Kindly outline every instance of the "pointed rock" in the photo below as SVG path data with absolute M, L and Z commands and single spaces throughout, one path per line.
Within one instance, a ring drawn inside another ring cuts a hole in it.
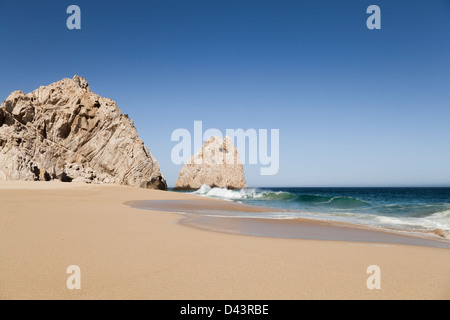
M 221 137 L 215 136 L 206 141 L 200 150 L 195 153 L 182 168 L 175 186 L 174 190 L 194 190 L 198 189 L 205 184 L 211 187 L 215 187 L 233 189 L 241 189 L 247 187 L 244 174 L 243 167 L 236 149 L 231 138 L 226 136 L 224 140 Z

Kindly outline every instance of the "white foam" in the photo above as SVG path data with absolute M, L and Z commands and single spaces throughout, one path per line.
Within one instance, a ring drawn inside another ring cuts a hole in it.
M 431 215 L 431 217 L 436 218 L 446 218 L 450 220 L 450 210 L 445 210 L 447 211 L 438 212 Z
M 196 194 L 200 194 L 203 195 L 208 193 L 211 189 L 212 188 L 205 184 L 204 184 L 196 191 L 192 193 Z
M 242 199 L 257 198 L 263 196 L 263 194 L 256 191 L 256 189 L 250 189 L 232 190 L 224 188 L 212 188 L 207 185 L 202 185 L 199 190 L 192 193 L 211 197 L 220 198 L 226 200 L 237 200 Z

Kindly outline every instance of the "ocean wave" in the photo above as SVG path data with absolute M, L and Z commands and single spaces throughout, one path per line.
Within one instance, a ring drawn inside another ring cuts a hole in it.
M 436 204 L 431 204 L 417 203 L 413 204 L 409 203 L 403 203 L 401 204 L 385 204 L 376 206 L 372 206 L 374 210 L 383 215 L 387 215 L 396 214 L 405 215 L 417 218 L 421 218 L 428 217 L 435 214 L 441 214 L 442 217 L 449 212 L 449 204 L 440 203 Z M 445 212 L 442 214 L 440 213 Z
M 446 211 L 437 212 L 431 215 L 431 217 L 436 218 L 448 218 L 450 221 L 450 210 L 444 210 Z
M 438 229 L 450 231 L 450 219 L 441 219 L 437 216 L 433 215 L 425 218 L 403 217 L 396 217 L 376 216 L 375 219 L 379 224 L 389 227 L 402 228 L 423 229 L 430 230 Z
M 226 200 L 234 200 L 254 198 L 258 197 L 257 193 L 255 189 L 250 189 L 232 190 L 224 188 L 212 188 L 207 185 L 202 185 L 199 190 L 192 193 L 195 194 L 212 197 L 219 198 Z
M 363 225 L 367 225 L 377 227 L 383 227 L 406 230 L 410 229 L 419 230 L 428 230 L 428 231 L 437 229 L 450 231 L 450 210 L 436 213 L 427 217 L 419 217 L 421 218 L 406 216 L 388 216 L 376 214 L 351 212 L 315 213 L 303 212 L 299 213 L 299 216 L 307 218 L 314 218 L 322 220 L 338 221 Z
M 231 190 L 224 188 L 212 188 L 207 185 L 202 185 L 201 188 L 193 193 L 206 196 L 219 198 L 227 200 L 250 200 L 269 201 L 292 202 L 302 203 L 307 205 L 335 207 L 342 209 L 355 208 L 359 207 L 370 206 L 370 203 L 362 200 L 350 197 L 343 197 L 339 196 L 335 197 L 331 197 L 316 195 L 300 195 L 284 191 L 268 191 L 249 188 L 238 190 Z

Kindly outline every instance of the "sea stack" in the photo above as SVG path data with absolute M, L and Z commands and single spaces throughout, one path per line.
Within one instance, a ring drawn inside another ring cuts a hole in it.
M 1 104 L 0 113 L 0 180 L 48 181 L 59 180 L 65 182 L 106 183 L 167 190 L 166 182 L 160 171 L 158 163 L 139 137 L 132 121 L 122 113 L 113 100 L 101 97 L 91 91 L 87 82 L 83 77 L 75 76 L 73 79 L 64 79 L 26 94 L 21 91 L 15 91 Z
M 201 149 L 196 152 L 187 162 L 180 171 L 174 190 L 197 190 L 203 185 L 207 185 L 214 188 L 215 187 L 233 189 L 241 189 L 247 187 L 242 164 L 239 157 L 238 152 L 233 143 L 230 137 L 223 138 L 216 136 L 208 139 L 204 144 Z

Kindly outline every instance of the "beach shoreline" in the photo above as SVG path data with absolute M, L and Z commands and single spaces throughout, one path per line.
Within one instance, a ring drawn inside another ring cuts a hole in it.
M 319 299 L 450 299 L 450 253 L 448 249 L 397 244 L 385 244 L 352 241 L 270 238 L 208 231 L 186 226 L 179 214 L 167 212 L 136 209 L 124 204 L 144 199 L 158 201 L 196 201 L 198 197 L 188 194 L 106 185 L 92 185 L 46 182 L 0 182 L 0 200 L 2 204 L 0 219 L 0 299 Z M 372 265 L 379 265 L 382 271 L 382 290 L 369 290 L 366 285 L 367 268 Z M 66 268 L 71 265 L 79 265 L 82 271 L 82 290 L 68 290 Z
M 257 214 L 267 212 L 280 211 L 279 209 L 245 204 L 202 197 L 193 200 L 134 201 L 126 204 L 133 208 L 156 211 L 179 213 L 182 217 L 178 223 L 188 226 L 211 231 L 265 237 L 312 240 L 348 241 L 375 243 L 400 244 L 433 247 L 450 249 L 450 241 L 431 232 L 426 233 L 412 230 L 402 230 L 360 225 L 338 221 L 302 218 L 271 219 L 263 216 L 259 217 L 252 216 L 251 218 L 239 214 L 253 213 Z M 219 214 L 212 215 L 212 211 Z

